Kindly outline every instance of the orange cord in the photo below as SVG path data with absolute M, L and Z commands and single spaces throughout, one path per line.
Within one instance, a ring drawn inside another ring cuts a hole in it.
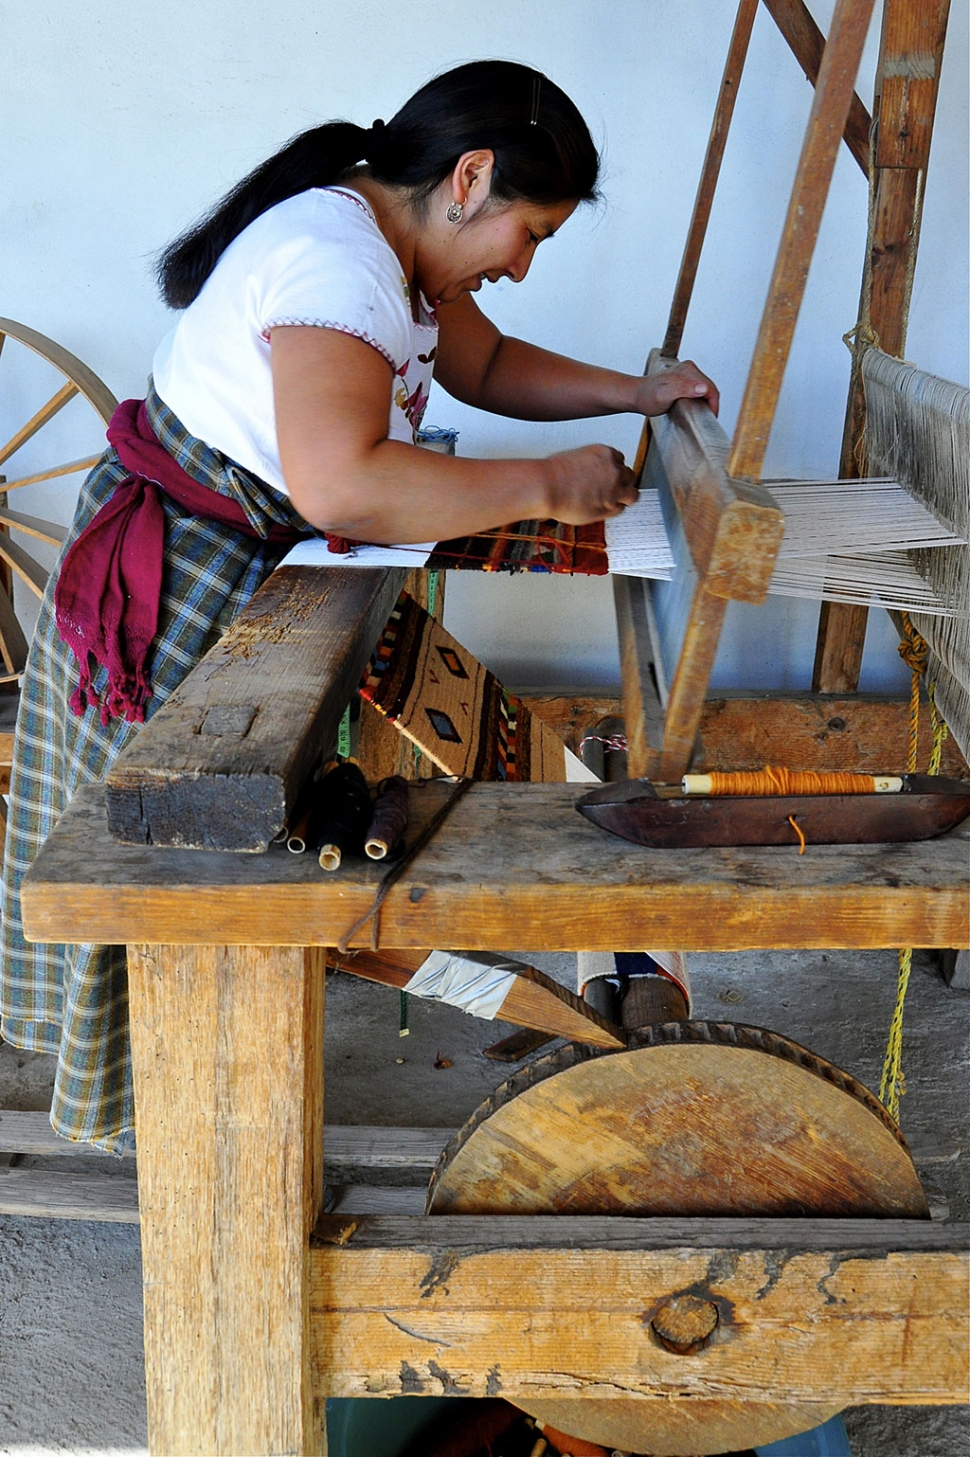
M 799 855 L 805 854 L 806 845 L 806 836 L 793 815 L 789 815 L 787 818 L 799 839 Z
M 817 773 L 809 771 L 791 771 L 783 767 L 767 766 L 763 771 L 734 773 L 712 772 L 709 776 L 711 782 L 709 793 L 713 795 L 763 796 L 784 794 L 792 795 L 875 793 L 875 780 L 873 775 L 840 772 L 834 773 Z

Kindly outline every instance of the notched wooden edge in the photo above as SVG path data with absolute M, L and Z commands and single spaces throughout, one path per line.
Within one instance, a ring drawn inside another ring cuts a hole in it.
M 445 1170 L 475 1132 L 494 1112 L 512 1102 L 520 1093 L 578 1065 L 593 1059 L 663 1045 L 730 1045 L 774 1057 L 804 1069 L 845 1091 L 878 1119 L 912 1160 L 910 1149 L 900 1127 L 875 1095 L 854 1077 L 791 1039 L 762 1027 L 724 1022 L 686 1020 L 652 1024 L 629 1032 L 626 1049 L 608 1049 L 572 1043 L 517 1070 L 478 1107 L 442 1150 L 429 1181 L 426 1211 L 431 1216 L 435 1192 Z

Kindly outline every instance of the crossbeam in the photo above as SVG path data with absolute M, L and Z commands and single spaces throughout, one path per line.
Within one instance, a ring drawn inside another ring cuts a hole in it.
M 816 845 L 800 857 L 796 848 L 657 850 L 632 845 L 590 824 L 576 811 L 577 785 L 475 783 L 389 891 L 380 908 L 377 945 L 402 948 L 450 945 L 486 950 L 525 945 L 535 950 L 638 950 L 650 945 L 689 950 L 828 947 L 960 946 L 967 944 L 967 830 L 962 828 L 931 841 L 885 845 Z M 259 857 L 121 845 L 108 834 L 102 788 L 92 785 L 80 792 L 54 830 L 25 880 L 23 898 L 26 932 L 31 939 L 115 944 L 145 940 L 172 945 L 335 945 L 373 906 L 383 872 L 371 862 L 349 860 L 334 874 L 322 873 L 313 856 L 294 856 L 278 845 Z M 416 838 L 452 787 L 434 779 L 411 789 L 409 834 Z M 349 944 L 371 946 L 372 924 L 365 924 Z
M 821 1391 L 834 1406 L 876 1402 L 963 1402 L 969 1385 L 965 1317 L 969 1291 L 965 1228 L 923 1221 L 668 1219 L 491 1216 L 362 1216 L 321 1218 L 311 1244 L 309 1302 L 315 1383 L 321 1394 L 340 1396 L 414 1394 L 583 1398 L 662 1402 L 730 1397 L 751 1402 L 817 1402 Z M 711 1301 L 719 1311 L 716 1339 L 699 1355 L 681 1356 L 664 1349 L 651 1333 L 651 1317 L 667 1300 L 686 1291 Z

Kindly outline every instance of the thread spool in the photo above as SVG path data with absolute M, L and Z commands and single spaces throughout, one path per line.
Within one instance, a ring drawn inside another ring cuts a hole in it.
M 407 826 L 408 818 L 408 797 L 407 782 L 402 776 L 394 775 L 383 781 L 378 792 L 364 846 L 366 855 L 373 860 L 382 860 L 397 846 Z
M 689 795 L 803 795 L 869 793 L 900 793 L 904 786 L 900 776 L 874 776 L 844 773 L 818 774 L 808 771 L 803 772 L 768 766 L 761 772 L 690 774 L 682 776 L 682 791 Z
M 332 871 L 338 869 L 345 854 L 358 854 L 362 852 L 371 816 L 370 794 L 365 777 L 356 762 L 344 761 L 324 776 L 320 783 L 311 818 L 308 842 L 318 851 L 318 862 L 323 870 Z

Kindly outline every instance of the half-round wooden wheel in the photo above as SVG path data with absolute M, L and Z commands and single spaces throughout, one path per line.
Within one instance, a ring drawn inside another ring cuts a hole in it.
M 42 597 L 50 571 L 10 535 L 13 531 L 59 548 L 67 533 L 67 525 L 7 506 L 8 496 L 15 490 L 90 470 L 104 449 L 104 428 L 118 403 L 112 393 L 82 361 L 49 338 L 21 324 L 0 317 L 0 401 L 6 438 L 0 451 L 0 513 L 0 657 L 2 661 L 0 683 L 17 681 L 27 659 L 27 636 L 14 611 L 11 572 L 17 575 L 36 596 Z M 89 452 L 79 458 L 65 457 L 64 444 L 69 437 Z M 88 407 L 82 412 L 72 411 L 69 422 L 61 413 L 78 396 Z M 16 469 L 21 461 L 28 469 Z
M 525 1069 L 496 1091 L 447 1146 L 432 1176 L 427 1204 L 429 1214 L 622 1214 L 632 1216 L 775 1216 L 926 1218 L 930 1214 L 904 1139 L 880 1103 L 855 1079 L 778 1034 L 731 1024 L 679 1022 L 651 1026 L 631 1035 L 630 1050 L 605 1055 L 574 1045 Z M 716 1454 L 771 1442 L 821 1423 L 837 1411 L 821 1390 L 817 1404 L 748 1403 L 731 1397 L 658 1402 L 632 1399 L 516 1400 L 532 1414 L 572 1435 L 626 1451 L 655 1454 Z M 669 1291 L 651 1320 L 656 1340 L 676 1357 L 695 1361 L 718 1342 L 718 1306 L 701 1292 Z

